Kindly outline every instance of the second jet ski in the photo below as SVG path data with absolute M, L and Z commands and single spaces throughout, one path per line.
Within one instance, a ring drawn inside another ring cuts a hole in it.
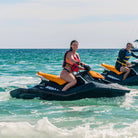
M 124 73 L 122 72 L 118 72 L 120 71 L 116 70 L 115 66 L 109 65 L 102 63 L 101 66 L 103 66 L 105 68 L 102 74 L 105 78 L 105 79 L 115 83 L 120 83 L 118 84 L 125 85 L 134 86 L 138 85 L 138 60 L 136 60 L 132 62 L 132 66 L 130 67 L 131 71 L 128 76 L 124 81 L 123 78 Z

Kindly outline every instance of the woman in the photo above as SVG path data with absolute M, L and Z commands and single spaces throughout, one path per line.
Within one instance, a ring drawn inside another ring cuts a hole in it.
M 77 72 L 80 70 L 84 70 L 84 68 L 81 68 L 80 65 L 80 60 L 78 52 L 77 54 L 76 51 L 78 48 L 78 41 L 74 40 L 72 42 L 71 40 L 70 46 L 70 50 L 66 52 L 64 56 L 63 69 L 60 75 L 61 78 L 67 82 L 69 82 L 62 90 L 62 91 L 66 91 L 67 90 L 73 86 L 76 85 L 77 81 L 74 75 L 73 74 L 74 71 Z M 84 63 L 81 63 L 82 66 L 84 66 Z

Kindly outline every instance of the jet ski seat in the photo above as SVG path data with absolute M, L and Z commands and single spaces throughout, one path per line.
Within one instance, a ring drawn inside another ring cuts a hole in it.
M 37 75 L 41 78 L 45 80 L 45 79 L 51 81 L 58 83 L 60 85 L 62 85 L 66 83 L 66 81 L 65 81 L 59 77 L 59 76 L 45 73 L 43 73 L 39 71 L 38 73 L 37 71 Z
M 116 66 L 106 64 L 104 63 L 103 63 L 100 65 L 107 69 L 119 75 L 120 75 L 124 72 L 120 72 L 114 67 Z
M 66 83 L 66 81 L 65 81 L 59 77 L 59 76 L 45 73 L 43 73 L 39 71 L 38 73 L 37 71 L 37 76 L 38 76 L 43 80 L 47 80 L 55 82 L 60 85 L 62 85 Z M 95 78 L 104 79 L 104 76 L 94 71 L 89 71 L 90 75 Z

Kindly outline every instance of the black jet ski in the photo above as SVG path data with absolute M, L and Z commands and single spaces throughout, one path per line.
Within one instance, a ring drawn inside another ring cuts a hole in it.
M 15 98 L 30 99 L 36 98 L 37 97 L 41 99 L 48 100 L 59 100 L 63 101 L 76 100 L 84 98 L 92 98 L 105 97 L 109 97 L 124 96 L 125 94 L 130 92 L 130 90 L 118 84 L 112 83 L 108 81 L 106 81 L 102 75 L 94 71 L 84 71 L 79 73 L 75 76 L 77 80 L 77 85 L 73 87 L 68 90 L 63 92 L 62 89 L 67 83 L 59 77 L 55 75 L 48 74 L 40 72 L 37 73 L 38 76 L 41 77 L 41 81 L 42 80 L 40 84 L 35 86 L 32 88 L 24 89 L 26 88 L 19 88 L 10 92 L 10 95 Z
M 115 66 L 109 65 L 103 63 L 101 64 L 105 69 L 102 74 L 105 78 L 107 80 L 112 82 L 122 84 L 120 85 L 125 85 L 134 86 L 138 85 L 138 63 L 136 59 L 134 62 L 132 62 L 131 71 L 127 78 L 124 80 L 122 80 L 123 78 L 124 73 L 120 72 L 119 71 L 115 69 Z

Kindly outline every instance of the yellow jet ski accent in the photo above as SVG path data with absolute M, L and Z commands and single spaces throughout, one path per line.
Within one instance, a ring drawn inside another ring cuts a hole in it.
M 103 63 L 100 65 L 111 71 L 116 73 L 116 74 L 120 75 L 124 72 L 120 72 L 114 67 L 116 66 L 110 65 L 108 65 Z
M 37 71 L 37 75 L 51 81 L 58 83 L 60 85 L 62 85 L 66 83 L 66 81 L 65 81 L 59 77 L 59 76 L 45 73 L 43 73 L 39 71 L 38 73 Z M 105 77 L 100 74 L 94 71 L 89 71 L 89 73 L 90 73 L 92 77 L 97 78 L 98 78 L 105 79 L 103 78 Z
M 89 73 L 90 73 L 92 77 L 97 78 L 104 79 L 104 76 L 94 71 L 89 71 Z
M 58 83 L 60 85 L 62 85 L 66 83 L 66 81 L 65 81 L 59 77 L 59 76 L 45 73 L 43 73 L 39 71 L 38 73 L 37 71 L 37 75 L 47 79 L 48 80 Z

